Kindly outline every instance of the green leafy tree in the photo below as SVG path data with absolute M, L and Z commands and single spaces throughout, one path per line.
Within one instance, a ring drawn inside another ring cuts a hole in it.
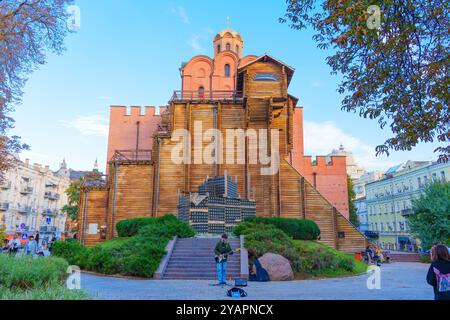
M 83 179 L 78 179 L 80 180 L 73 181 L 70 183 L 69 188 L 65 191 L 68 197 L 68 204 L 63 207 L 62 210 L 72 221 L 77 221 L 80 196 L 81 187 L 83 186 Z
M 354 202 L 356 198 L 356 194 L 354 190 L 354 187 L 353 182 L 350 176 L 347 176 L 348 197 L 349 211 L 349 219 L 352 224 L 357 227 L 359 227 L 360 223 L 359 218 L 357 214 L 357 210 L 356 206 Z
M 315 32 L 313 39 L 318 43 L 318 47 L 331 53 L 326 60 L 332 70 L 332 74 L 342 73 L 343 79 L 339 86 L 339 92 L 343 95 L 342 110 L 357 113 L 362 117 L 377 120 L 381 128 L 390 127 L 393 135 L 376 148 L 377 154 L 389 154 L 390 150 L 410 150 L 420 142 L 439 142 L 440 147 L 435 150 L 439 155 L 441 161 L 447 161 L 450 157 L 450 115 L 449 111 L 450 87 L 450 6 L 448 1 L 436 0 L 389 0 L 381 1 L 359 0 L 286 0 L 287 9 L 280 21 L 289 24 L 291 28 L 300 30 L 311 26 Z
M 412 205 L 413 214 L 408 217 L 410 227 L 412 235 L 424 241 L 424 247 L 428 248 L 435 243 L 446 243 L 450 245 L 450 182 L 437 182 L 432 184 L 427 185 L 420 197 L 414 200 L 413 201 Z
M 103 176 L 98 170 L 91 171 L 93 172 L 86 173 L 84 177 L 70 183 L 69 188 L 65 191 L 68 197 L 68 204 L 62 208 L 62 211 L 70 217 L 72 221 L 77 221 L 81 190 L 84 185 L 92 183 L 99 182 L 104 183 Z

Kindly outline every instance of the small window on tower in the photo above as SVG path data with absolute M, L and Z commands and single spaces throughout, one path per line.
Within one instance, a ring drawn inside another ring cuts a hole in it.
M 217 47 L 217 53 L 219 54 L 221 51 L 221 47 L 220 43 Z
M 227 43 L 226 46 L 226 51 L 231 51 L 231 47 L 230 43 Z
M 200 86 L 198 90 L 199 99 L 200 98 L 204 98 L 205 96 L 205 91 L 203 86 Z
M 230 65 L 228 64 L 226 64 L 225 67 L 225 77 L 230 77 L 231 71 Z
M 237 44 L 235 48 L 235 53 L 239 55 L 239 47 Z

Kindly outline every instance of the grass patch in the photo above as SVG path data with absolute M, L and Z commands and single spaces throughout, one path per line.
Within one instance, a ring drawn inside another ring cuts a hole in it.
M 69 290 L 64 286 L 68 275 L 66 272 L 69 265 L 64 259 L 51 257 L 41 258 L 23 257 L 19 257 L 8 255 L 0 255 L 0 300 L 71 300 L 90 299 L 87 294 L 78 290 Z

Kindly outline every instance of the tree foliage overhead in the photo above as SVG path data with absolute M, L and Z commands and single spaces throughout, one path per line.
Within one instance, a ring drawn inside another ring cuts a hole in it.
M 74 0 L 0 0 L 0 180 L 3 173 L 13 165 L 13 155 L 29 147 L 20 142 L 20 137 L 16 136 L 8 137 L 9 130 L 13 128 L 14 122 L 10 115 L 16 105 L 20 103 L 23 93 L 23 88 L 29 75 L 37 66 L 46 63 L 45 51 L 49 50 L 56 53 L 60 53 L 64 50 L 63 41 L 68 30 L 66 22 L 68 15 L 65 8 Z
M 446 243 L 450 245 L 450 182 L 439 182 L 428 185 L 425 189 L 423 194 L 417 199 L 413 201 L 413 214 L 408 217 L 411 231 L 412 234 L 425 242 L 424 244 L 427 248 L 436 243 Z
M 391 0 L 379 1 L 357 0 L 287 0 L 286 15 L 279 20 L 295 29 L 303 29 L 311 26 L 316 32 L 313 38 L 321 49 L 329 49 L 333 54 L 326 59 L 334 74 L 340 73 L 344 76 L 338 91 L 345 96 L 342 103 L 342 109 L 351 112 L 358 112 L 361 117 L 378 120 L 381 127 L 390 126 L 393 136 L 376 148 L 377 155 L 384 153 L 389 154 L 390 150 L 410 150 L 420 142 L 429 142 L 438 141 L 442 146 L 435 150 L 440 154 L 440 160 L 447 161 L 450 156 L 450 120 L 449 111 L 450 77 L 450 5 L 448 1 L 436 0 Z

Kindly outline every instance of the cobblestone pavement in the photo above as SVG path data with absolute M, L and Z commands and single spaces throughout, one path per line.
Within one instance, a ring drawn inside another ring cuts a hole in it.
M 244 288 L 248 294 L 247 299 L 254 300 L 429 300 L 433 299 L 432 289 L 425 281 L 428 265 L 417 263 L 393 263 L 387 265 L 383 265 L 381 269 L 381 290 L 368 290 L 367 285 L 368 275 L 334 279 L 258 283 L 250 282 L 248 287 Z M 226 292 L 229 288 L 212 286 L 213 281 L 134 280 L 96 276 L 88 274 L 82 274 L 81 281 L 82 289 L 91 294 L 94 299 L 117 300 L 227 300 Z

